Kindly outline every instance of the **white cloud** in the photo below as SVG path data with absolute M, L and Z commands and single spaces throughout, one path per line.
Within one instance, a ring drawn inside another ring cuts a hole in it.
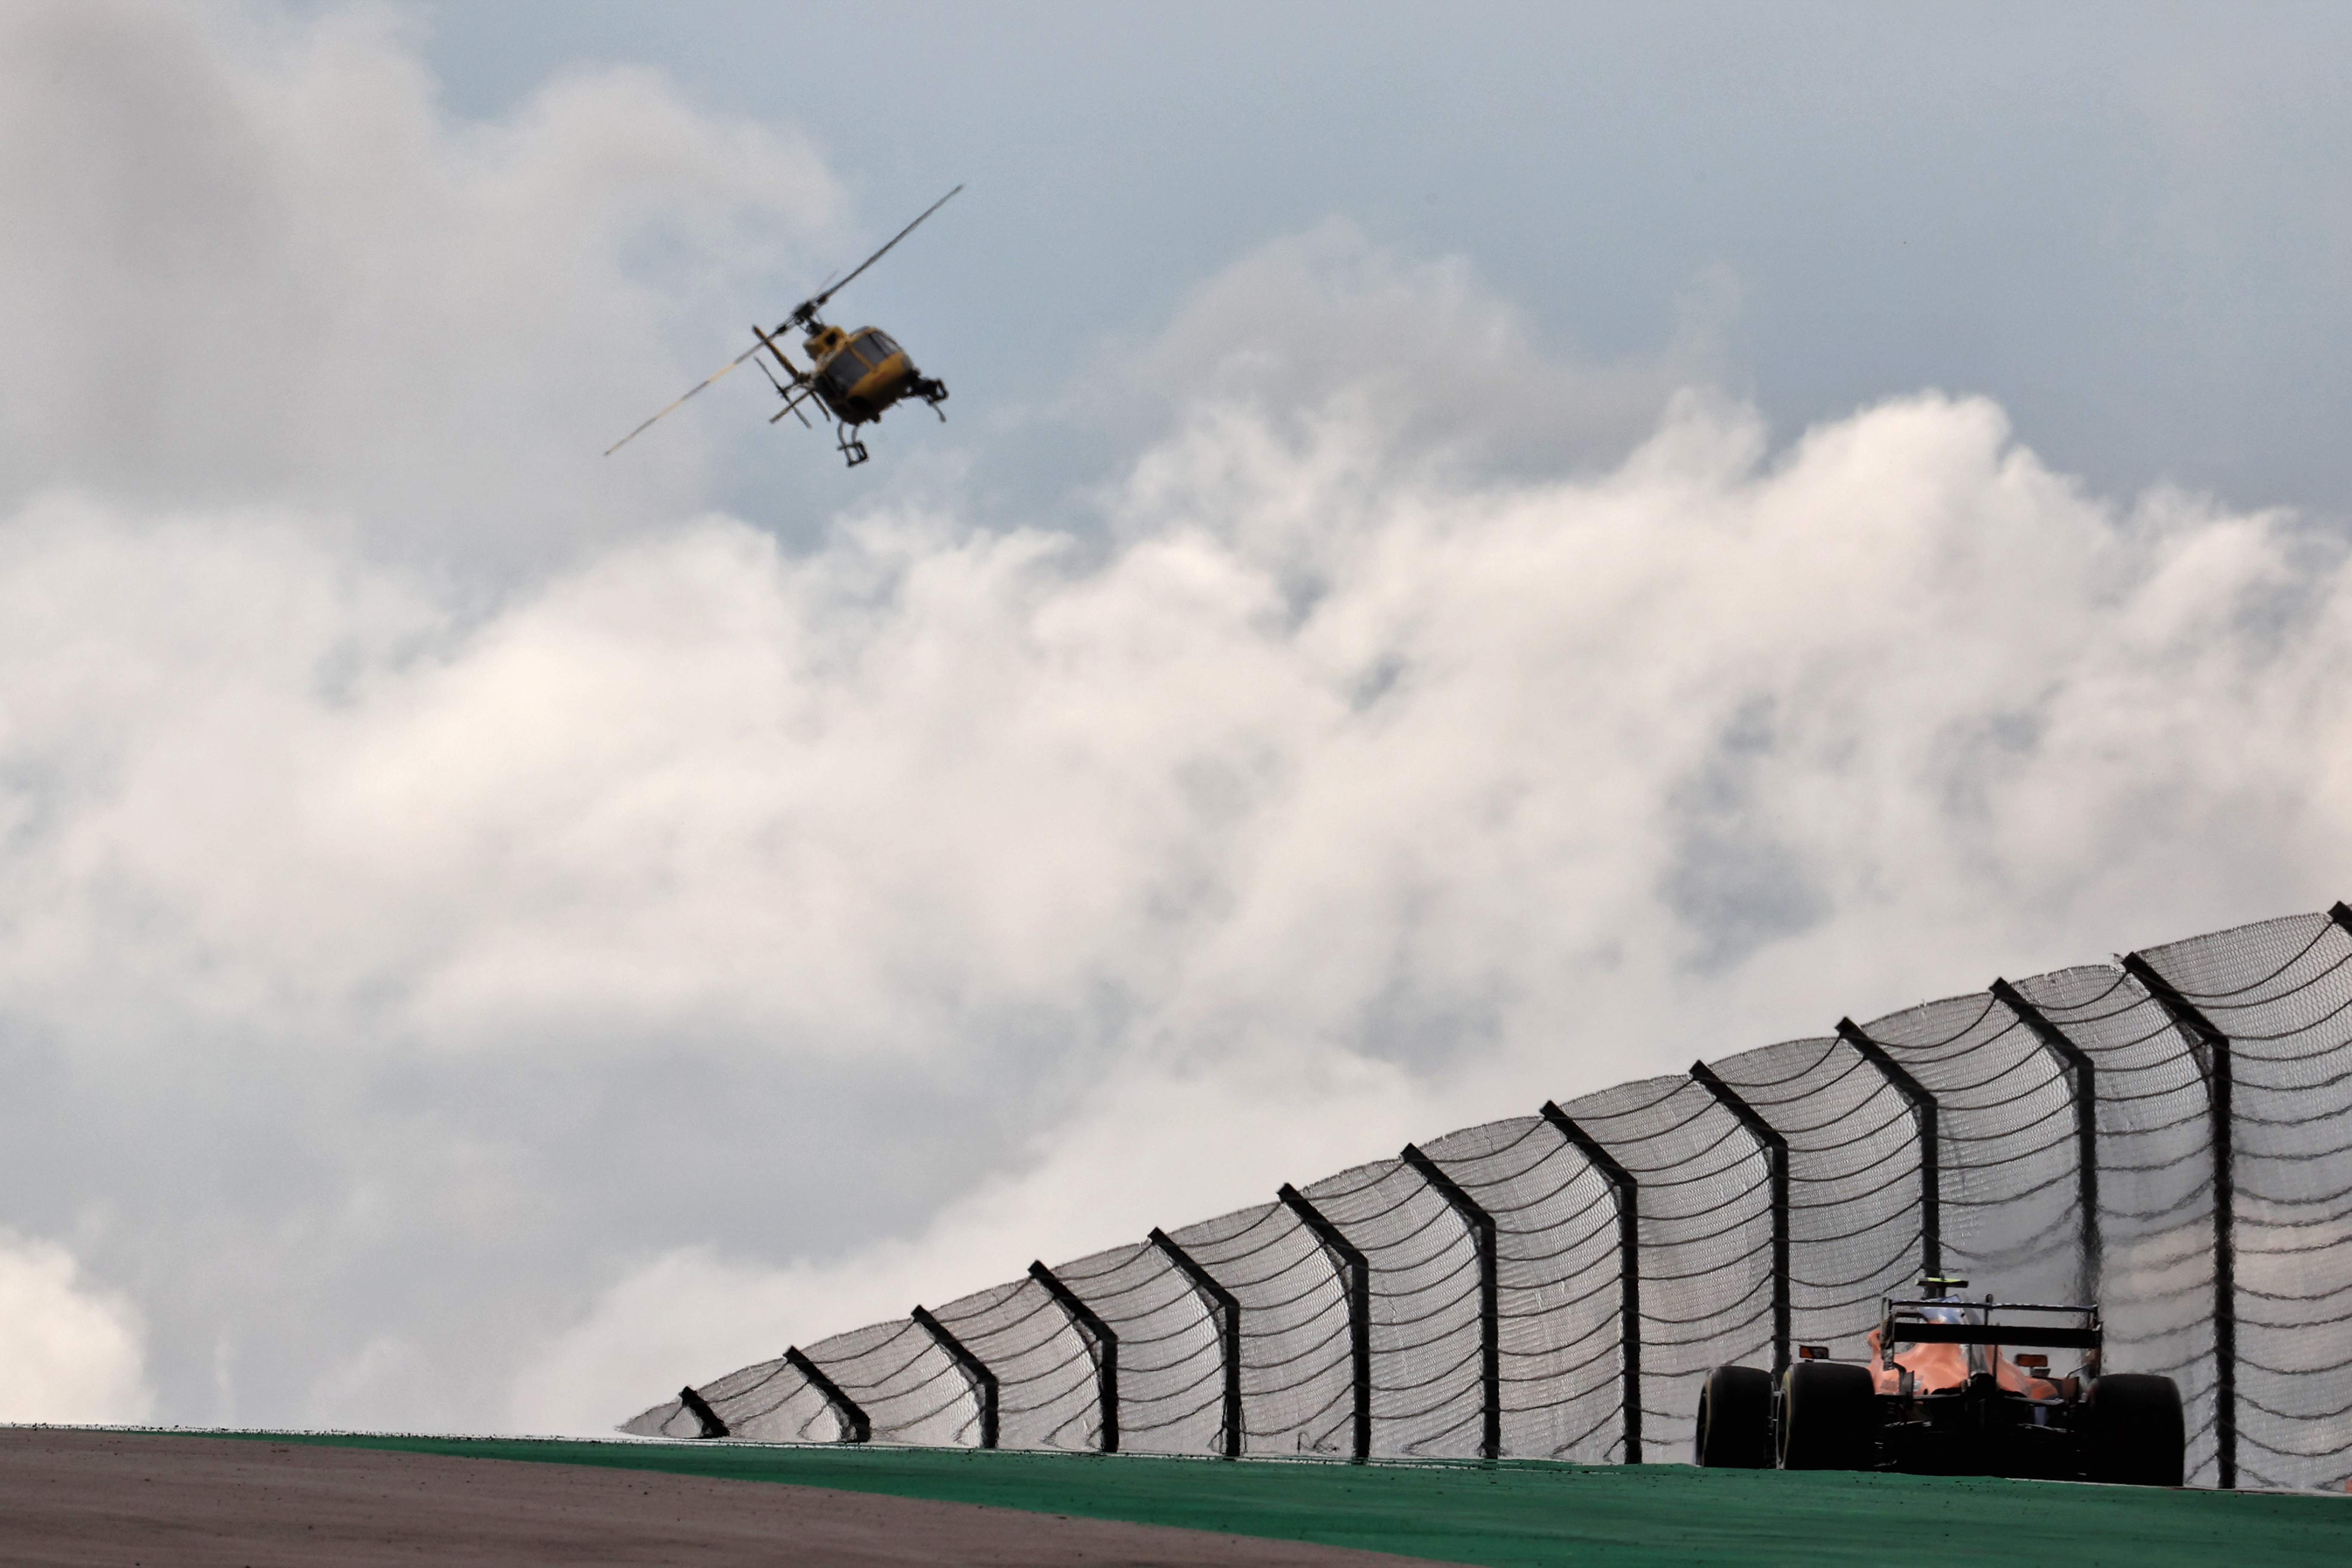
M 1339 1169 L 1371 1150 L 1398 1147 L 1423 1128 L 1428 1100 L 1407 1074 L 1340 1050 L 1286 1050 L 1199 1075 L 1131 1064 L 1066 1121 L 1030 1142 L 1017 1169 L 992 1172 L 971 1192 L 950 1197 L 919 1236 L 859 1249 L 838 1261 L 766 1268 L 703 1247 L 677 1249 L 631 1271 L 598 1295 L 585 1319 L 534 1350 L 521 1363 L 506 1418 L 513 1430 L 597 1434 L 672 1387 L 780 1354 L 788 1340 L 810 1344 L 834 1331 L 905 1315 L 917 1303 L 934 1306 L 1024 1272 L 1031 1258 L 1064 1259 L 1133 1240 L 1178 1214 L 1192 1218 L 1265 1201 L 1268 1150 L 1302 1170 Z
M 908 593 L 886 638 L 951 637 L 958 657 L 870 665 L 955 694 L 951 717 L 909 685 L 860 685 L 866 736 L 945 733 L 956 760 L 898 775 L 955 784 L 940 821 L 914 826 L 938 885 L 845 947 L 869 963 L 940 919 L 974 919 L 925 955 L 980 954 L 945 984 L 913 963 L 919 995 L 950 984 L 968 1006 L 1027 985 L 1042 1005 L 1110 988 L 1128 1000 L 1122 1029 L 1076 1037 L 1114 1086 L 1038 1139 L 1032 1174 L 943 1211 L 921 1240 L 780 1274 L 674 1256 L 623 1284 L 526 1385 L 525 1410 L 554 1411 L 547 1381 L 585 1388 L 622 1339 L 663 1346 L 678 1378 L 730 1364 L 688 1343 L 761 1355 L 904 1304 L 1017 1275 L 1035 1235 L 1070 1256 L 1108 1238 L 1089 1215 L 1142 1226 L 1133 1173 L 1166 1220 L 1198 1217 L 1402 1142 L 1575 1090 L 2023 972 L 2330 899 L 2345 884 L 2342 552 L 2274 517 L 2237 517 L 2163 491 L 2119 510 L 2042 468 L 1987 403 L 1922 397 L 1864 412 L 1769 460 L 1749 415 L 1692 399 L 1616 474 L 1531 487 L 1332 481 L 1382 471 L 1377 428 L 1332 418 L 1296 443 L 1209 410 L 1143 460 L 1126 548 L 1097 567 L 1045 563 L 995 592 L 1015 621 Z M 1339 1092 L 1269 1136 L 1255 1074 L 1326 1051 L 1400 1064 L 1409 1089 L 1373 1110 Z M 1010 845 L 1091 871 L 1096 896 L 989 943 L 988 914 L 1035 911 L 1034 888 L 966 858 Z M 1160 1118 L 1146 1109 L 1154 1062 L 1202 1072 L 1205 1089 Z M 917 570 L 972 583 L 991 540 L 936 548 Z M 1283 591 L 1299 558 L 1319 563 L 1303 601 Z M 893 824 L 921 816 L 912 799 L 880 807 Z M 1138 800 L 1157 833 L 1127 831 Z M 1160 1140 L 1193 1154 L 1170 1169 Z
M 1580 363 L 1545 353 L 1524 313 L 1486 291 L 1463 257 L 1409 264 L 1336 218 L 1306 234 L 1270 242 L 1195 289 L 1172 321 L 1150 342 L 1128 346 L 1086 379 L 1089 414 L 1124 413 L 1129 439 L 1149 439 L 1170 415 L 1212 407 L 1297 437 L 1313 419 L 1340 414 L 1379 440 L 1388 471 L 1409 454 L 1443 466 L 1512 464 L 1548 473 L 1614 459 L 1651 433 L 1659 407 L 1680 387 L 1714 383 L 1723 372 L 1720 334 L 1738 306 L 1738 280 L 1725 268 L 1706 269 L 1681 299 L 1677 333 L 1664 348 L 1611 363 Z
M 311 528 L 352 534 L 377 553 L 516 567 L 629 529 L 652 498 L 693 483 L 709 449 L 705 431 L 688 426 L 628 465 L 599 464 L 602 448 L 725 356 L 746 285 L 764 282 L 838 203 L 832 178 L 799 140 L 695 113 L 656 76 L 621 69 L 562 77 L 496 124 L 450 123 L 392 12 L 337 8 L 300 26 L 245 5 L 72 0 L 8 6 L 0 16 L 0 193 L 12 229 L 0 249 L 0 340 L 10 343 L 11 372 L 0 388 L 0 496 L 68 483 L 172 506 L 275 499 L 304 505 Z
M 0 1422 L 136 1423 L 149 1418 L 153 1398 L 144 1378 L 142 1321 L 138 1310 L 119 1293 L 93 1287 L 84 1279 L 73 1256 L 54 1243 L 0 1230 Z

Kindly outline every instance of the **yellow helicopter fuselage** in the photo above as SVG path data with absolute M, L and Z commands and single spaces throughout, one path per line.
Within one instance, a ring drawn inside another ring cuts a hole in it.
M 866 327 L 851 331 L 822 325 L 808 335 L 803 347 L 814 363 L 809 377 L 815 395 L 838 421 L 853 426 L 874 421 L 913 389 L 920 374 L 905 351 L 879 329 Z

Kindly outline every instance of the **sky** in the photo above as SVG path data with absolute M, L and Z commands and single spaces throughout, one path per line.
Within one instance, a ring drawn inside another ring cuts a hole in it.
M 624 62 L 658 67 L 701 105 L 797 125 L 853 194 L 860 234 L 887 233 L 958 180 L 972 182 L 965 204 L 866 293 L 989 400 L 1050 398 L 1101 357 L 1129 353 L 1200 284 L 1263 244 L 1334 218 L 1408 258 L 1458 258 L 1549 354 L 1606 363 L 1654 354 L 1683 333 L 1719 349 L 1715 375 L 1763 408 L 1780 438 L 1897 392 L 1932 386 L 2000 400 L 2055 467 L 2125 492 L 2158 479 L 2343 516 L 2352 468 L 2333 418 L 2352 389 L 2340 342 L 2352 320 L 2342 280 L 2352 221 L 2343 149 L 2352 117 L 2352 19 L 2330 5 L 1466 5 L 1204 4 L 1179 18 L 1150 5 L 877 4 L 847 17 L 823 7 L 690 0 L 656 8 L 614 0 L 514 0 L 430 9 L 425 46 L 453 110 L 499 114 L 559 71 Z M 1415 359 L 1432 347 L 1398 319 L 1393 351 Z
M 1265 1194 L 1452 1128 L 2014 975 L 2331 901 L 2352 889 L 2345 684 L 2352 216 L 2344 13 L 2323 7 L 1262 7 L 436 5 L 22 0 L 0 18 L 0 1418 L 595 1433 L 693 1379 Z M 958 181 L 969 188 L 836 304 L 890 330 L 953 391 L 947 423 L 894 413 L 855 472 L 734 376 L 610 458 L 610 444 Z

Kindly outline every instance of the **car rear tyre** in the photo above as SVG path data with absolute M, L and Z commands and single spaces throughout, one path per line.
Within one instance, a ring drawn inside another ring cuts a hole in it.
M 2184 1483 L 2186 1441 L 2182 1405 L 2177 1384 L 2170 1377 L 2152 1374 L 2116 1373 L 2099 1377 L 2091 1385 L 2088 1399 L 2087 1479 L 2111 1484 L 2178 1487 Z
M 1783 1469 L 1861 1469 L 1873 1466 L 1879 1417 L 1874 1380 L 1866 1367 L 1816 1360 L 1793 1363 L 1785 1373 L 1779 1426 L 1779 1465 Z
M 1695 1460 L 1701 1467 L 1760 1468 L 1771 1466 L 1771 1380 L 1769 1372 L 1737 1365 L 1711 1368 L 1703 1384 L 1698 1405 Z

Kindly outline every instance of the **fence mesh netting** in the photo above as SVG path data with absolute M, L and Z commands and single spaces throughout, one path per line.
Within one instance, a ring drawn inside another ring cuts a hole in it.
M 1886 1296 L 1906 1294 L 1923 1271 L 1960 1274 L 2011 1300 L 2095 1300 L 2105 1311 L 2106 1368 L 2172 1375 L 2187 1408 L 2191 1484 L 2340 1489 L 2352 1478 L 2352 908 L 2329 912 L 2268 921 L 1935 1002 L 1452 1133 L 1239 1211 L 1051 1268 L 904 1319 L 842 1333 L 686 1391 L 624 1426 L 635 1435 L 1187 1453 L 1542 1458 L 1607 1463 L 1687 1458 L 1699 1380 L 1712 1365 L 1783 1365 L 1797 1342 L 1856 1355 Z

